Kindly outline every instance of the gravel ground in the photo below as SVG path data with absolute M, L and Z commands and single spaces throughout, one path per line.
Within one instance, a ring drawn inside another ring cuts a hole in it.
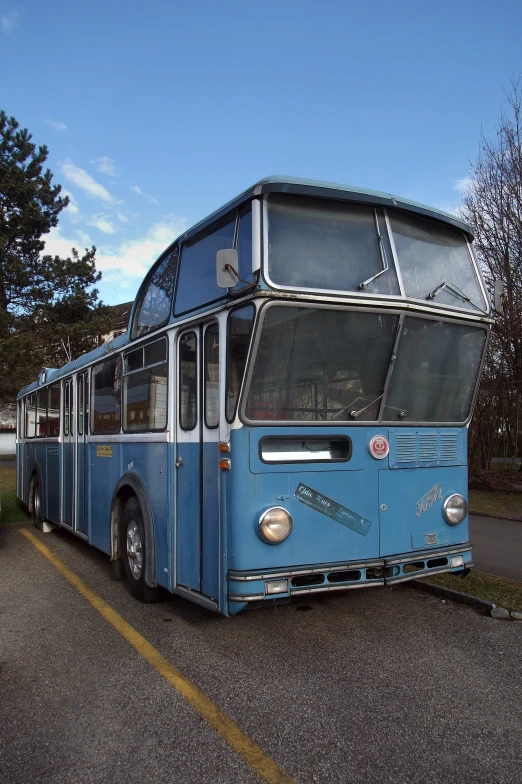
M 522 623 L 498 621 L 405 587 L 317 596 L 288 605 L 247 612 L 227 620 L 174 597 L 147 607 L 130 598 L 123 583 L 112 581 L 107 558 L 65 532 L 41 535 L 44 543 L 238 723 L 240 727 L 299 782 L 348 783 L 445 782 L 464 778 L 479 782 L 518 782 L 521 768 L 522 689 L 520 679 Z M 0 781 L 4 784 L 36 782 L 254 782 L 258 779 L 199 715 L 133 650 L 13 526 L 0 531 Z

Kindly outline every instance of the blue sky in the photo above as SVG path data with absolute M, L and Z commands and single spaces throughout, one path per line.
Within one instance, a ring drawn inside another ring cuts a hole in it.
M 60 0 L 0 0 L 0 106 L 32 132 L 34 142 L 49 146 L 49 167 L 72 201 L 47 241 L 46 251 L 68 256 L 71 248 L 97 245 L 102 299 L 109 304 L 131 300 L 149 265 L 179 233 L 257 180 L 272 173 L 346 183 L 394 193 L 448 210 L 458 207 L 459 190 L 478 151 L 481 130 L 491 136 L 503 105 L 503 91 L 513 75 L 522 74 L 522 4 L 520 0 L 431 2 L 409 1 L 268 0 L 264 2 L 151 0 L 144 2 L 109 0 L 80 3 Z

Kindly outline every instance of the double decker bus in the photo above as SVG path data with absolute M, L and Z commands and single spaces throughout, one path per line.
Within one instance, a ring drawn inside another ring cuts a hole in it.
M 228 616 L 254 603 L 271 603 L 304 594 L 388 585 L 439 572 L 465 573 L 473 565 L 467 514 L 467 432 L 491 321 L 491 308 L 471 246 L 471 229 L 452 215 L 387 194 L 321 182 L 273 177 L 260 181 L 175 240 L 152 267 L 138 291 L 126 333 L 57 369 L 47 369 L 18 395 L 17 487 L 37 526 L 45 530 L 61 525 L 123 565 L 131 593 L 143 601 L 153 601 L 162 588 Z

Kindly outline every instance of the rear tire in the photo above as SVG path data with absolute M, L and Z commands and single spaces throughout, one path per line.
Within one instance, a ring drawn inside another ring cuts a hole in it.
M 134 495 L 127 500 L 120 520 L 120 552 L 124 565 L 127 582 L 130 593 L 141 602 L 148 603 L 157 601 L 161 598 L 160 589 L 156 587 L 152 588 L 146 584 L 145 579 L 146 550 L 145 527 L 139 501 Z
M 31 515 L 34 526 L 39 530 L 43 530 L 42 503 L 42 497 L 38 477 L 35 476 L 32 484 L 31 499 Z

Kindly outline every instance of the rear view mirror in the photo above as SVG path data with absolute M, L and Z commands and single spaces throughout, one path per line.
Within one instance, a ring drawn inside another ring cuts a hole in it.
M 227 289 L 236 286 L 239 278 L 237 273 L 238 265 L 238 253 L 236 249 L 226 249 L 217 251 L 216 263 L 217 287 Z
M 500 314 L 503 312 L 504 290 L 504 285 L 502 280 L 497 279 L 494 283 L 494 308 L 496 312 Z

